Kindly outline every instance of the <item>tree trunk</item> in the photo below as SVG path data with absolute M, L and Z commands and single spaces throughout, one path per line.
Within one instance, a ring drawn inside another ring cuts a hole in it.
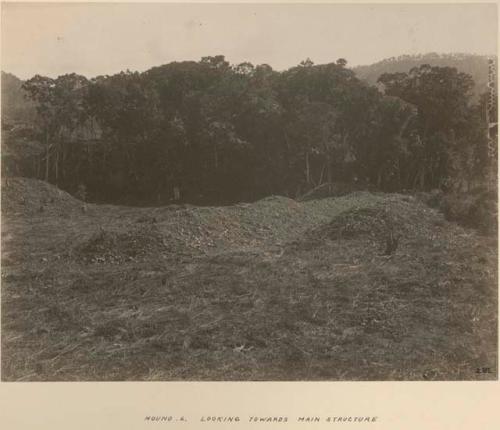
M 397 170 L 398 186 L 398 190 L 401 190 L 401 184 L 402 180 L 401 175 L 401 166 L 400 159 L 398 156 L 397 161 Z
M 306 152 L 306 160 L 305 158 L 306 166 L 306 180 L 307 184 L 310 184 L 310 171 L 309 156 L 309 152 Z
M 45 143 L 46 151 L 45 162 L 46 160 L 45 169 L 45 181 L 47 181 L 48 183 L 49 177 L 49 167 L 50 159 L 49 152 L 50 150 L 49 145 L 48 132 L 45 132 Z
M 55 184 L 58 185 L 59 175 L 59 150 L 56 151 L 55 169 Z
M 66 165 L 67 151 L 66 147 L 63 147 L 62 153 L 62 157 L 61 176 L 64 181 L 66 177 Z
M 420 190 L 422 190 L 425 184 L 425 165 L 418 170 L 416 175 L 414 181 L 413 187 L 416 188 L 418 184 Z
M 318 185 L 322 185 L 323 183 L 324 171 L 325 173 L 326 168 L 326 164 L 325 164 L 322 169 L 321 172 L 319 181 Z
M 331 154 L 327 153 L 327 179 L 329 192 L 333 191 L 332 190 L 332 175 L 331 164 L 330 155 Z
M 383 168 L 380 168 L 377 175 L 377 189 L 381 189 L 382 180 Z
M 49 160 L 50 162 L 49 148 L 47 144 L 46 149 L 46 154 L 45 174 L 45 181 L 49 182 Z
M 178 186 L 174 186 L 173 188 L 174 196 L 174 201 L 179 201 L 180 199 L 180 190 Z

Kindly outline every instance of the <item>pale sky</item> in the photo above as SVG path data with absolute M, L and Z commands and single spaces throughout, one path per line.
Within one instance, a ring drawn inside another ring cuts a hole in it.
M 496 4 L 400 5 L 377 5 L 235 4 L 43 4 L 24 4 L 2 3 L 2 41 L 1 68 L 23 79 L 39 74 L 55 77 L 62 74 L 74 72 L 90 77 L 105 74 L 113 74 L 125 69 L 144 71 L 151 67 L 173 61 L 192 60 L 198 61 L 202 56 L 223 54 L 233 65 L 247 60 L 255 64 L 267 63 L 277 70 L 286 69 L 309 57 L 317 64 L 331 62 L 341 57 L 348 60 L 349 65 L 369 64 L 385 58 L 404 54 L 464 52 L 491 55 L 497 52 L 497 17 Z

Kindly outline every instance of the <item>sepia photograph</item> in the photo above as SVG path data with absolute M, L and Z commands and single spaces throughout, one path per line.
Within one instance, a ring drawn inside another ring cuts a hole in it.
M 142 3 L 1 3 L 1 378 L 2 382 L 107 381 L 498 381 L 497 3 L 398 4 Z

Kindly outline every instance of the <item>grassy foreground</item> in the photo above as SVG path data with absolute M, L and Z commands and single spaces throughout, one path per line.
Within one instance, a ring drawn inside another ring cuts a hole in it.
M 301 202 L 274 196 L 255 203 L 223 207 L 172 206 L 160 208 L 135 208 L 87 205 L 41 181 L 13 178 L 2 186 L 2 380 L 9 381 L 102 380 L 465 380 L 497 378 L 497 239 L 446 221 L 440 213 L 411 196 L 357 192 L 343 197 Z M 393 255 L 383 255 L 390 230 L 401 238 Z

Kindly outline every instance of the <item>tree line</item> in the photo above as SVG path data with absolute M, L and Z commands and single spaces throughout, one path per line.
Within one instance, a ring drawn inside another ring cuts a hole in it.
M 460 184 L 470 185 L 483 183 L 489 162 L 485 117 L 487 98 L 485 93 L 478 101 L 472 97 L 473 79 L 451 67 L 418 66 L 405 73 L 386 73 L 379 77 L 377 85 L 371 86 L 358 79 L 343 58 L 329 64 L 316 65 L 308 59 L 285 71 L 279 72 L 264 64 L 255 66 L 250 63 L 232 65 L 222 56 L 212 56 L 197 61 L 173 62 L 141 73 L 128 71 L 89 79 L 74 73 L 54 79 L 37 75 L 24 83 L 23 88 L 36 106 L 33 134 L 44 147 L 30 173 L 71 192 L 84 189 L 89 200 L 135 204 L 163 204 L 176 200 L 187 202 L 218 204 L 253 200 L 273 194 L 295 197 L 319 185 L 341 181 L 387 191 L 443 189 L 449 190 Z

